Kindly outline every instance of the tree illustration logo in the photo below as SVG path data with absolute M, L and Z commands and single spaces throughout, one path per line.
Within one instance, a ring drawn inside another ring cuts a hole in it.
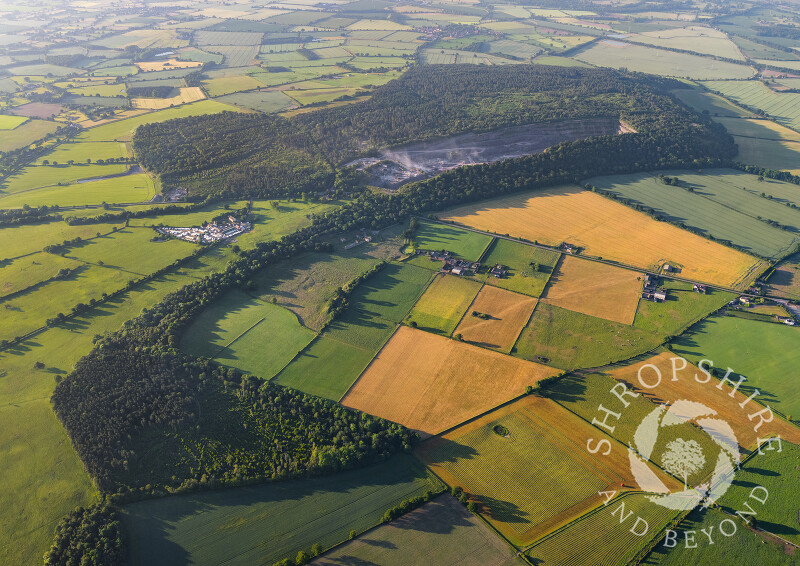
M 716 500 L 724 494 L 731 485 L 734 473 L 734 466 L 738 465 L 740 458 L 736 436 L 728 423 L 716 417 L 717 412 L 701 403 L 687 400 L 679 400 L 669 406 L 661 405 L 646 416 L 639 425 L 634 435 L 633 443 L 629 448 L 629 459 L 633 475 L 640 487 L 656 494 L 648 496 L 651 501 L 673 510 L 690 510 L 706 499 L 707 504 Z M 707 461 L 703 448 L 696 441 L 679 438 L 668 443 L 661 459 L 666 472 L 684 480 L 684 490 L 672 493 L 647 464 L 652 455 L 661 429 L 692 422 L 709 436 L 718 449 L 715 459 L 715 468 L 710 480 L 700 485 L 689 486 L 689 477 L 702 470 Z

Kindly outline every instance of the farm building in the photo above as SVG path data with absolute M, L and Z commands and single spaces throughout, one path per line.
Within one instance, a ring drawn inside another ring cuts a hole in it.
M 660 280 L 657 276 L 650 274 L 646 274 L 645 283 L 642 292 L 642 298 L 654 302 L 665 302 L 667 298 L 667 292 L 663 287 L 659 287 Z
M 502 264 L 496 264 L 490 271 L 491 275 L 497 278 L 502 278 L 506 277 L 507 273 L 507 269 Z
M 693 285 L 693 291 L 703 294 L 707 294 L 707 287 L 708 286 L 696 283 L 694 284 Z

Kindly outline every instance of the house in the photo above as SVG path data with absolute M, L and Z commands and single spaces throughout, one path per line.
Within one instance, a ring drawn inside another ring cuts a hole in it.
M 507 275 L 507 271 L 503 265 L 497 263 L 490 271 L 491 275 L 497 278 L 503 278 Z
M 673 271 L 673 269 L 671 265 L 669 264 L 664 264 L 663 269 L 664 272 L 669 273 Z
M 739 297 L 739 301 L 742 305 L 750 307 L 751 302 L 749 298 L 750 297 L 743 296 Z
M 565 242 L 562 246 L 565 252 L 571 254 L 575 253 L 577 248 L 575 245 L 568 243 Z
M 792 318 L 785 318 L 784 320 L 783 318 L 783 323 L 790 326 L 794 326 L 796 325 L 796 321 Z
M 693 283 L 693 291 L 703 294 L 707 294 L 707 287 L 704 285 L 695 283 L 694 285 Z
M 451 271 L 452 274 L 455 275 L 460 276 L 464 273 L 463 272 L 462 268 L 456 267 L 454 267 Z
M 662 302 L 666 301 L 667 296 L 667 292 L 664 288 L 660 288 L 653 293 L 653 298 L 655 302 Z

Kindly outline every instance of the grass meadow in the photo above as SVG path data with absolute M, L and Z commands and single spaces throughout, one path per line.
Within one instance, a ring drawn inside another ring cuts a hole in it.
M 101 165 L 96 164 L 66 165 L 65 163 L 58 166 L 33 166 L 25 168 L 22 172 L 8 178 L 2 185 L 2 195 L 5 199 L 9 195 L 24 191 L 65 183 L 70 183 L 82 179 L 87 179 L 121 174 L 128 170 L 128 165 L 117 164 Z
M 44 137 L 48 134 L 54 133 L 58 127 L 57 123 L 52 121 L 38 120 L 30 120 L 25 123 L 9 131 L 4 131 L 2 136 L 0 136 L 0 151 L 6 152 L 24 147 Z
M 417 249 L 426 250 L 446 250 L 452 252 L 460 258 L 470 261 L 477 261 L 492 240 L 489 236 L 468 231 L 451 226 L 420 220 L 414 238 L 414 244 Z
M 46 158 L 51 163 L 55 161 L 64 164 L 73 159 L 76 163 L 84 163 L 89 159 L 95 162 L 100 159 L 105 159 L 127 157 L 129 154 L 126 144 L 115 142 L 71 142 L 58 145 L 53 150 L 36 161 L 36 165 L 41 165 Z
M 149 500 L 127 505 L 123 512 L 123 521 L 131 541 L 130 564 L 156 566 L 187 562 L 199 565 L 273 563 L 283 558 L 294 557 L 300 549 L 309 552 L 313 543 L 327 548 L 347 539 L 350 531 L 362 532 L 380 523 L 384 512 L 404 500 L 440 489 L 441 484 L 408 455 L 397 455 L 384 463 L 318 478 L 267 483 L 262 485 Z
M 61 269 L 72 269 L 82 266 L 82 262 L 55 255 L 40 252 L 23 257 L 14 260 L 0 268 L 0 298 L 20 291 L 56 276 Z
M 156 193 L 156 188 L 152 177 L 147 174 L 132 174 L 113 178 L 74 183 L 63 186 L 53 186 L 19 192 L 0 199 L 0 206 L 5 206 L 11 208 L 19 208 L 26 204 L 32 206 L 52 205 L 65 206 L 99 205 L 103 203 L 117 203 L 148 202 Z
M 79 226 L 70 226 L 63 222 L 52 222 L 40 224 L 20 226 L 15 226 L 0 228 L 0 238 L 3 242 L 3 246 L 0 252 L 0 259 L 7 259 L 14 258 L 40 251 L 48 245 L 59 244 L 66 240 L 72 240 L 79 237 L 84 240 L 95 237 L 99 234 L 103 235 L 108 234 L 118 228 L 123 228 L 122 224 L 98 224 Z
M 502 265 L 507 269 L 508 273 L 506 277 L 499 279 L 488 275 L 485 283 L 512 291 L 536 297 L 540 296 L 560 256 L 558 253 L 499 238 L 496 238 L 483 260 L 484 264 L 490 268 L 498 264 Z M 537 264 L 537 270 L 533 269 L 532 263 Z

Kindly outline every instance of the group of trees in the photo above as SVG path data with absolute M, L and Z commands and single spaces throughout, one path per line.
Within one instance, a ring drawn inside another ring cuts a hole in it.
M 51 206 L 31 207 L 27 205 L 20 209 L 0 209 L 0 227 L 39 223 L 59 220 L 63 219 L 61 215 L 56 213 L 60 210 L 58 206 Z
M 117 512 L 114 508 L 100 504 L 86 508 L 80 507 L 63 518 L 56 527 L 54 541 L 44 557 L 44 566 L 62 566 L 66 565 L 85 566 L 124 566 L 127 562 L 126 544 Z

